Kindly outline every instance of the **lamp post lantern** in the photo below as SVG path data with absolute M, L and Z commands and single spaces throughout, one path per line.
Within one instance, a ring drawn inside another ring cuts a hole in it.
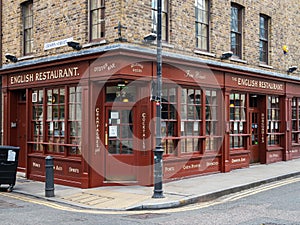
M 161 111 L 162 81 L 162 0 L 158 0 L 157 3 L 157 72 L 156 103 L 156 146 L 154 152 L 154 192 L 152 198 L 164 198 L 162 185 L 163 181 L 163 161 L 162 156 L 164 151 L 161 144 L 162 139 L 161 128 Z

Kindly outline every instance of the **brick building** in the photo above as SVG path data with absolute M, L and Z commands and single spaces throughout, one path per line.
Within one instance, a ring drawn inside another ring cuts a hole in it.
M 24 171 L 29 179 L 44 180 L 45 155 L 54 156 L 55 182 L 85 188 L 104 185 L 133 184 L 151 185 L 153 178 L 153 150 L 155 146 L 155 104 L 153 90 L 156 78 L 156 41 L 145 41 L 146 35 L 157 32 L 157 0 L 140 1 L 92 0 L 27 0 L 2 1 L 1 38 L 2 115 L 3 144 L 21 146 L 19 170 Z M 300 157 L 300 80 L 297 68 L 299 61 L 300 21 L 299 2 L 295 0 L 234 1 L 214 0 L 179 1 L 163 0 L 162 17 L 163 64 L 162 69 L 163 82 L 161 107 L 162 145 L 164 149 L 163 164 L 164 179 L 168 180 L 195 175 L 229 171 L 238 168 L 247 167 L 252 163 L 271 163 Z

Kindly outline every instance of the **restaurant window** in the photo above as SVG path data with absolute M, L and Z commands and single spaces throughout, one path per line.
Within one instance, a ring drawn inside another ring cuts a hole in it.
M 231 149 L 235 149 L 244 148 L 246 144 L 246 139 L 247 135 L 246 128 L 246 118 L 245 114 L 246 110 L 246 95 L 241 93 L 231 93 L 230 96 L 230 147 Z
M 205 125 L 206 130 L 205 131 L 205 137 L 206 135 L 205 144 L 205 149 L 206 151 L 211 150 L 217 150 L 218 146 L 218 142 L 220 135 L 218 131 L 217 132 L 218 118 L 218 110 L 217 91 L 215 90 L 206 90 L 205 93 L 206 102 L 205 109 L 206 114 Z
M 81 88 L 77 87 L 68 87 L 70 88 L 60 87 L 60 88 L 32 90 L 32 112 L 33 138 L 30 143 L 33 145 L 33 151 L 44 151 L 48 153 L 62 154 L 66 155 L 69 154 L 81 154 L 80 149 L 81 141 L 81 112 L 82 108 L 81 101 Z M 70 112 L 68 116 L 66 116 L 66 112 Z M 43 110 L 45 105 L 46 110 Z M 42 122 L 45 121 L 45 124 Z
M 281 133 L 280 132 L 281 121 L 280 116 L 280 110 L 279 97 L 277 96 L 268 96 L 268 122 L 267 126 L 268 138 L 268 145 L 280 145 L 280 136 L 283 134 Z
M 162 37 L 162 41 L 168 41 L 168 0 L 162 0 Z M 153 33 L 157 33 L 157 0 L 152 0 L 152 31 Z
M 239 5 L 235 4 L 232 4 L 231 7 L 231 50 L 236 57 L 241 58 L 242 56 L 242 26 L 243 20 L 242 22 L 243 12 L 243 7 Z
M 201 90 L 185 88 L 181 88 L 181 104 L 180 115 L 181 127 L 180 125 L 181 133 L 181 137 L 180 141 L 181 153 L 186 153 L 197 152 L 201 151 L 201 144 L 200 139 L 202 123 L 202 97 Z
M 135 102 L 136 100 L 137 93 L 136 88 L 136 86 L 123 83 L 119 83 L 119 84 L 112 86 L 107 86 L 106 89 L 106 102 L 125 102 L 123 103 L 130 102 Z
M 90 0 L 90 37 L 91 41 L 99 40 L 105 36 L 105 1 L 103 0 Z
M 22 10 L 23 28 L 23 54 L 26 55 L 30 54 L 32 53 L 33 41 L 33 3 L 31 0 L 21 4 Z
M 81 95 L 82 97 L 82 92 L 81 87 L 70 87 L 69 90 L 69 107 L 68 128 L 70 139 L 69 143 L 73 145 L 67 148 L 69 148 L 69 154 L 80 154 L 81 152 L 80 145 L 81 147 L 82 121 L 81 123 L 82 113 L 82 100 Z
M 294 97 L 292 100 L 292 134 L 292 143 L 300 143 L 299 137 L 300 131 L 300 98 L 298 98 Z
M 162 145 L 166 154 L 174 154 L 177 146 L 177 138 L 178 134 L 177 129 L 177 95 L 177 88 L 172 86 L 163 86 L 162 90 L 161 111 L 161 125 L 162 141 Z
M 268 17 L 264 15 L 260 15 L 260 29 L 259 44 L 260 42 L 259 51 L 260 62 L 267 64 L 268 64 L 268 58 L 269 34 L 269 17 Z
M 195 21 L 196 41 L 196 48 L 198 48 L 202 50 L 207 51 L 209 50 L 209 1 L 207 0 L 195 0 Z
M 33 151 L 43 151 L 44 129 L 43 121 L 44 113 L 43 108 L 44 90 L 34 90 L 32 93 L 32 117 L 33 137 Z

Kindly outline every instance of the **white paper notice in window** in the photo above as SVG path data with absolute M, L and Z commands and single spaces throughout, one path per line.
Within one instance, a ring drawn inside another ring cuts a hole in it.
M 111 112 L 111 119 L 119 119 L 119 113 L 117 112 Z
M 9 150 L 8 152 L 7 161 L 15 161 L 16 156 L 16 152 L 12 150 Z
M 109 137 L 117 137 L 117 133 L 118 129 L 117 126 L 109 126 Z
M 194 122 L 194 131 L 199 131 L 199 126 L 198 122 Z

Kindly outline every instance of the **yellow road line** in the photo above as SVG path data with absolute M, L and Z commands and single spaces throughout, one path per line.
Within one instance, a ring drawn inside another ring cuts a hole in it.
M 265 191 L 272 189 L 289 184 L 300 181 L 300 176 L 299 178 L 295 178 L 282 181 L 280 181 L 274 184 L 265 185 L 260 187 L 250 189 L 246 191 L 240 192 L 242 193 L 238 193 L 233 196 L 229 197 L 224 200 L 229 201 L 234 201 L 239 199 L 242 198 L 259 193 Z

